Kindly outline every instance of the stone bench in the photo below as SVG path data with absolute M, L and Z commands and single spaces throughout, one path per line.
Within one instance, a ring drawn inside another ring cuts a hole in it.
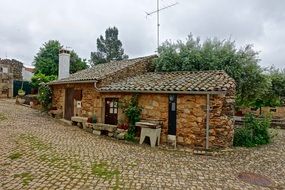
M 106 131 L 108 132 L 108 136 L 112 137 L 113 135 L 114 137 L 114 133 L 117 129 L 117 126 L 116 125 L 112 125 L 100 123 L 86 123 L 86 127 L 90 129 L 93 129 L 93 134 L 100 135 L 101 135 L 102 131 Z
M 86 117 L 73 116 L 72 118 L 71 116 L 72 125 L 74 125 L 78 126 L 78 123 L 80 128 L 85 128 L 85 126 L 87 122 L 88 118 Z

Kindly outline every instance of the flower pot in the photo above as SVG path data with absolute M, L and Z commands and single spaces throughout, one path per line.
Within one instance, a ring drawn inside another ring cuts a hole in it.
M 25 95 L 25 91 L 19 91 L 18 94 L 20 96 L 24 96 Z

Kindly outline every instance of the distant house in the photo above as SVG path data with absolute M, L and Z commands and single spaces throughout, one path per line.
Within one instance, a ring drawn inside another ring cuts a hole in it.
M 204 147 L 207 139 L 210 147 L 227 147 L 232 145 L 233 135 L 234 130 L 233 125 L 235 82 L 223 71 L 185 72 L 171 72 L 165 73 L 151 72 L 151 66 L 153 59 L 157 56 L 150 56 L 120 61 L 115 61 L 104 64 L 100 64 L 88 69 L 66 76 L 50 83 L 53 91 L 52 103 L 55 108 L 63 110 L 63 117 L 68 120 L 73 116 L 96 116 L 99 123 L 116 125 L 120 122 L 126 120 L 122 111 L 118 106 L 118 102 L 125 99 L 130 99 L 134 93 L 139 94 L 139 104 L 143 109 L 141 118 L 148 120 L 160 120 L 163 124 L 162 128 L 161 141 L 166 142 L 170 136 L 175 136 L 178 143 L 186 145 Z M 65 60 L 60 64 L 60 68 L 64 68 L 63 65 L 69 62 Z M 68 54 L 63 54 L 68 60 Z
M 22 74 L 24 82 L 25 81 L 31 81 L 31 79 L 33 76 L 35 71 L 34 67 L 29 66 L 25 66 L 25 64 L 22 69 Z
M 13 95 L 13 81 L 16 80 L 22 80 L 23 78 L 22 73 L 23 63 L 20 62 L 14 59 L 10 60 L 11 59 L 0 59 L 0 97 L 3 98 L 12 97 Z

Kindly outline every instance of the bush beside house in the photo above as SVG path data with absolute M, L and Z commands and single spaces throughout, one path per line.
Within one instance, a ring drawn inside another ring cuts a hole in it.
M 257 118 L 251 114 L 248 114 L 245 119 L 244 126 L 239 128 L 235 128 L 234 141 L 233 143 L 235 147 L 236 146 L 253 147 L 259 145 L 268 144 L 270 141 L 270 137 L 269 130 L 271 119 L 267 117 L 261 118 Z

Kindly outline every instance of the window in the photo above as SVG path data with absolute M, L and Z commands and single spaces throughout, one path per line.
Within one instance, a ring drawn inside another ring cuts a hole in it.
M 276 112 L 277 111 L 276 108 L 270 108 L 270 112 Z
M 117 114 L 118 112 L 118 103 L 116 99 L 112 99 L 114 100 L 109 100 L 108 99 L 107 104 L 109 104 L 109 113 L 112 114 Z
M 8 68 L 7 67 L 3 67 L 2 70 L 3 73 L 8 73 Z

